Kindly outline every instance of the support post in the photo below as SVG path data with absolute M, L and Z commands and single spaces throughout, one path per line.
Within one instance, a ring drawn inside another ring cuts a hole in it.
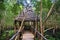
M 43 29 L 44 30 L 42 23 L 42 0 L 39 1 L 41 1 L 40 6 L 40 31 L 43 36 L 44 31 L 43 33 Z M 41 39 L 38 40 L 43 40 L 42 36 Z
M 9 40 L 9 33 L 10 32 L 6 31 L 6 40 Z
M 17 22 L 16 20 L 14 23 L 14 31 L 16 34 L 17 28 L 16 22 Z
M 34 30 L 35 28 L 35 22 L 34 20 L 33 24 Z M 35 34 L 35 30 L 33 31 L 34 35 L 35 36 L 37 36 Z M 34 37 L 34 40 L 35 40 L 35 37 Z
M 36 13 L 35 25 L 35 29 L 38 30 L 38 22 L 37 18 L 38 18 Z M 37 34 L 35 30 L 35 39 L 37 36 Z

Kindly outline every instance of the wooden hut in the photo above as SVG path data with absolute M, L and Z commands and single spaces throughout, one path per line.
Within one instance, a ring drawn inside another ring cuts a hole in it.
M 18 26 L 17 28 L 17 22 L 20 27 L 21 25 L 21 23 L 23 19 L 24 19 L 24 21 L 23 25 L 28 24 L 26 25 L 33 26 L 35 29 L 36 23 L 40 20 L 37 14 L 36 16 L 35 13 L 31 6 L 27 6 L 29 7 L 25 7 L 21 13 L 16 17 L 14 22 L 15 24 L 15 30 L 19 28 Z M 25 20 L 24 18 L 25 17 Z

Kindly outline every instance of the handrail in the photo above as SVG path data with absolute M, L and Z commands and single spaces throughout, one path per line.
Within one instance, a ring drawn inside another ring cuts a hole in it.
M 48 31 L 55 28 L 53 27 L 46 29 L 44 32 Z
M 12 36 L 9 40 L 13 40 L 17 35 L 20 35 L 18 34 L 22 31 L 18 32 Z M 24 29 L 24 28 L 25 27 L 21 28 Z
M 58 0 L 54 0 L 56 1 L 52 3 L 54 4 L 52 4 L 50 9 L 43 23 L 44 24 L 47 20 L 51 14 L 52 11 L 54 6 L 55 6 L 55 5 L 57 1 Z
M 17 36 L 19 34 L 19 32 L 21 32 L 24 21 L 27 15 L 27 14 L 26 15 L 25 14 L 21 24 L 21 25 L 17 33 L 10 40 L 14 39 L 15 38 L 16 40 Z M 24 13 L 24 12 L 23 12 Z M 25 13 L 26 13 L 26 12 Z M 23 27 L 24 28 L 24 27 Z M 16 37 L 16 38 L 15 37 Z
M 30 27 L 36 31 L 36 33 L 38 33 L 43 39 L 48 40 L 48 39 L 44 37 L 41 33 L 32 27 Z
M 38 34 L 43 38 L 46 40 L 48 40 L 48 39 L 44 37 L 41 33 L 32 27 L 30 27 L 38 33 L 36 34 Z M 14 35 L 13 36 L 11 39 L 8 40 L 12 40 L 18 35 L 19 35 L 20 32 L 18 32 Z
M 11 39 L 8 40 L 12 40 L 21 32 L 17 32 L 17 33 L 13 35 Z

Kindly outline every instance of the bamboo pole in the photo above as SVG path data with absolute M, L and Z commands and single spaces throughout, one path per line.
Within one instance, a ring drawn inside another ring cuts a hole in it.
M 40 31 L 43 36 L 44 31 L 43 33 L 43 29 L 44 30 L 42 23 L 42 0 L 39 1 L 41 1 L 40 8 Z M 38 40 L 43 40 L 42 36 L 41 39 Z
M 22 21 L 21 25 L 18 31 L 19 32 L 22 30 L 24 21 L 27 16 L 27 14 L 26 14 L 25 14 Z M 15 40 L 17 40 L 18 36 L 16 36 Z M 26 12 L 24 10 L 23 15 L 24 13 L 24 12 L 26 13 L 28 12 Z
M 38 30 L 38 25 L 37 16 L 36 14 L 35 23 L 35 29 Z M 36 34 L 36 30 L 35 33 L 35 39 L 37 35 Z
M 44 40 L 48 40 L 48 39 L 44 37 L 46 36 L 44 36 L 37 30 L 33 27 L 31 27 L 32 29 L 36 31 L 38 35 L 42 37 Z
M 17 28 L 16 20 L 14 23 L 14 30 L 15 34 L 17 31 L 16 27 Z
M 56 2 L 54 2 L 51 6 L 51 7 L 43 23 L 45 26 L 45 24 L 47 20 L 50 16 L 54 6 Z M 52 27 L 52 28 L 50 28 L 46 30 L 43 32 L 47 32 L 46 31 L 51 29 L 55 27 Z
M 44 23 L 45 23 L 51 14 L 52 11 L 55 4 L 56 3 L 53 3 L 49 11 L 45 20 L 44 19 Z
M 50 27 L 52 28 L 49 28 L 43 31 L 45 32 L 54 28 L 55 27 Z
M 20 27 L 18 31 L 19 33 L 22 29 L 23 23 L 25 19 L 25 17 L 24 17 Z M 17 40 L 18 36 L 16 36 L 15 40 Z

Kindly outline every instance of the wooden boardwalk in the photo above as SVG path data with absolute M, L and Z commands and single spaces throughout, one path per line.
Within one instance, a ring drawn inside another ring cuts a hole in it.
M 34 40 L 34 35 L 30 32 L 27 31 L 23 33 L 25 34 L 22 35 L 22 40 Z

